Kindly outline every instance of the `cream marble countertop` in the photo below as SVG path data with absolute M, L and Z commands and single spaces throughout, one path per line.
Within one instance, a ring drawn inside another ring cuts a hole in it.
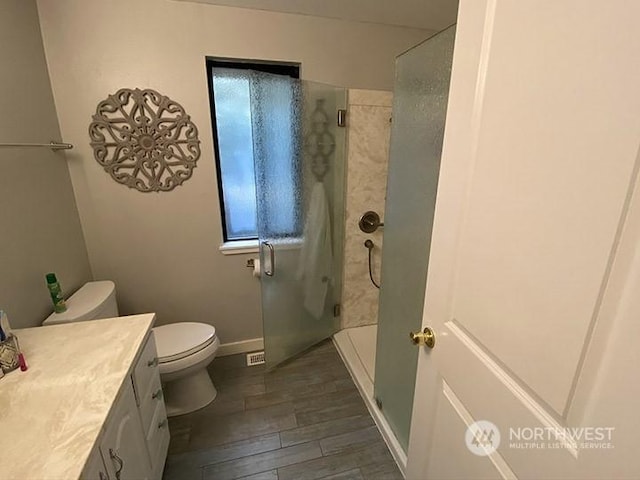
M 0 479 L 75 479 L 79 477 L 106 420 L 117 395 L 148 335 L 155 319 L 154 313 L 116 318 L 15 330 L 29 369 L 25 372 L 17 370 L 7 374 L 0 381 Z

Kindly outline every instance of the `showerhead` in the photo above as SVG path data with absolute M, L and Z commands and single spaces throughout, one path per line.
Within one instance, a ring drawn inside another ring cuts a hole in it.
M 370 250 L 374 248 L 374 244 L 372 240 L 368 239 L 364 242 L 364 246 Z

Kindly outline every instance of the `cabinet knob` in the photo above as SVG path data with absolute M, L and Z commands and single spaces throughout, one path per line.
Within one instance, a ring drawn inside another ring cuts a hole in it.
M 161 388 L 152 394 L 152 399 L 161 399 L 163 396 L 163 392 Z
M 148 361 L 147 364 L 148 367 L 153 367 L 157 366 L 159 362 L 158 357 L 154 357 L 153 359 Z

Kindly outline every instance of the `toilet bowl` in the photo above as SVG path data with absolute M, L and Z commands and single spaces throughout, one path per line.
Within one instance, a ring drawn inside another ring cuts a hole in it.
M 153 328 L 158 356 L 159 368 L 166 408 L 168 417 L 189 413 L 204 407 L 215 399 L 217 392 L 207 371 L 207 367 L 215 357 L 220 344 L 215 328 L 208 324 L 192 322 L 180 322 Z M 118 311 L 114 283 L 110 281 L 99 281 L 87 283 L 66 300 L 67 311 L 59 314 L 53 313 L 43 322 L 43 326 L 82 321 L 118 317 Z
M 206 368 L 215 357 L 220 344 L 214 327 L 208 324 L 189 322 L 181 322 L 153 328 L 157 348 L 160 373 L 165 397 L 165 402 L 168 416 L 174 416 L 189 413 L 204 407 L 215 399 L 217 392 L 209 375 Z

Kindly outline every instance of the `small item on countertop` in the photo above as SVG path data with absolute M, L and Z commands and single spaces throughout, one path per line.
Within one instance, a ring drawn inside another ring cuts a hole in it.
M 7 337 L 7 334 L 10 333 L 7 329 L 5 329 L 5 320 L 6 315 L 3 310 L 0 310 L 0 341 L 5 341 Z
M 7 337 L 11 334 L 11 328 L 6 314 L 7 313 L 2 310 L 0 310 L 0 341 L 5 341 Z
M 22 352 L 21 351 L 19 344 L 18 338 L 14 335 L 12 335 L 15 339 L 15 343 L 17 348 L 18 356 L 18 363 L 20 367 L 20 370 L 23 372 L 28 370 L 28 365 L 27 367 L 26 361 Z
M 61 287 L 56 277 L 55 273 L 47 273 L 46 276 L 47 286 L 49 290 L 52 301 L 54 305 L 54 309 L 55 313 L 64 313 L 67 309 L 66 304 L 64 299 Z
M 28 365 L 27 367 L 26 361 L 23 354 L 19 352 L 18 357 L 20 369 L 23 372 L 28 370 Z
M 12 334 L 7 336 L 6 341 L 0 341 L 0 368 L 5 374 L 19 367 L 19 349 L 16 336 Z

